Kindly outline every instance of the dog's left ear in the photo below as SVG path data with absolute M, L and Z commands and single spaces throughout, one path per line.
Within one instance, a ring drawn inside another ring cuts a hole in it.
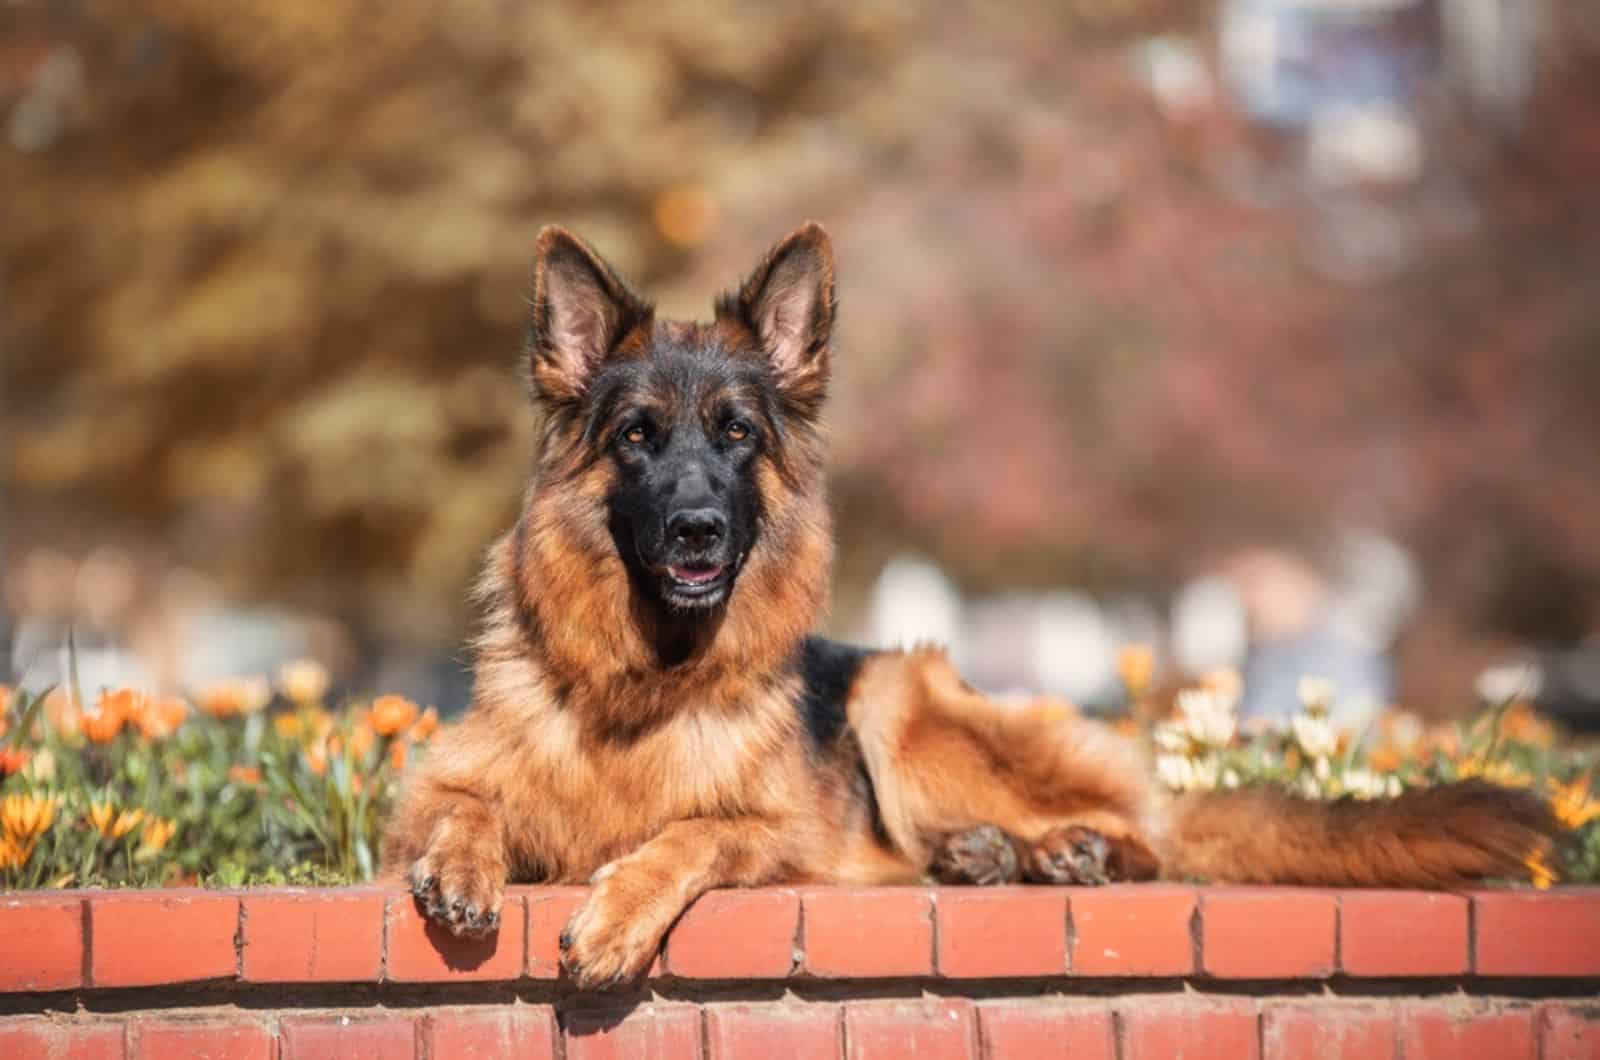
M 725 295 L 717 304 L 718 319 L 734 319 L 752 332 L 766 354 L 784 398 L 805 410 L 815 412 L 825 395 L 829 369 L 829 344 L 836 311 L 833 256 L 830 238 L 821 226 L 810 221 L 779 241 L 734 294 Z

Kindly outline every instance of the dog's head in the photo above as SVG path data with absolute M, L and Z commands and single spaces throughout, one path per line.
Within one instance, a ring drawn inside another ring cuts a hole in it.
M 738 289 L 718 299 L 714 324 L 657 321 L 653 311 L 595 251 L 562 228 L 545 228 L 538 240 L 528 349 L 533 393 L 549 414 L 541 473 L 585 484 L 574 492 L 587 498 L 638 592 L 670 614 L 711 613 L 728 602 L 744 569 L 772 526 L 777 494 L 793 490 L 796 460 L 816 463 L 815 423 L 827 386 L 830 333 L 835 311 L 831 246 L 825 232 L 813 223 L 781 240 Z

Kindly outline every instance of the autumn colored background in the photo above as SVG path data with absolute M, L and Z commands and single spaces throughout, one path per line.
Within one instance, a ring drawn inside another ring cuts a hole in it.
M 886 640 L 931 621 L 986 687 L 1042 686 L 1088 703 L 1118 699 L 1114 649 L 1128 640 L 1157 644 L 1159 681 L 1217 664 L 1254 668 L 1248 688 L 1326 670 L 1434 717 L 1495 699 L 1474 686 L 1485 667 L 1517 657 L 1537 661 L 1543 708 L 1594 726 L 1600 679 L 1600 19 L 1579 3 L 1399 0 L 1368 4 L 1087 0 L 1007 4 L 240 3 L 27 1 L 0 6 L 0 369 L 5 682 L 56 680 L 70 629 L 86 685 L 178 691 L 307 655 L 328 663 L 337 688 L 401 691 L 448 714 L 464 704 L 468 587 L 484 545 L 512 519 L 533 436 L 516 360 L 534 233 L 547 221 L 577 229 L 673 314 L 697 314 L 773 240 L 806 217 L 834 232 L 842 287 L 832 476 L 841 543 L 834 631 Z

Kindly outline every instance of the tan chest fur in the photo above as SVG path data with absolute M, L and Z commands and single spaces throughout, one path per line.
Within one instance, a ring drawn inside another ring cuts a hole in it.
M 767 816 L 791 812 L 808 801 L 810 779 L 795 711 L 776 689 L 737 704 L 688 702 L 661 723 L 628 739 L 598 740 L 585 733 L 577 709 L 551 701 L 531 667 L 511 679 L 504 673 L 492 684 L 466 728 L 479 730 L 477 760 L 505 805 L 508 843 L 513 853 L 539 851 L 541 864 L 528 868 L 541 876 L 566 881 L 581 881 L 601 865 L 638 847 L 673 821 L 702 817 Z M 516 733 L 512 742 L 501 738 L 509 729 Z

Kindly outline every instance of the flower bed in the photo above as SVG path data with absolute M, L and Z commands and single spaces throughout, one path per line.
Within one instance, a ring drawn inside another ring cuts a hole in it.
M 0 899 L 0 1057 L 160 1057 L 459 1056 L 864 1056 L 868 1055 L 1121 1057 L 1212 1056 L 1236 1058 L 1305 1056 L 1558 1058 L 1600 1055 L 1600 887 L 1443 893 L 1128 885 L 1097 888 L 783 888 L 712 892 L 694 905 L 671 933 L 648 983 L 622 994 L 578 994 L 560 974 L 556 938 L 583 889 L 513 887 L 498 934 L 486 941 L 460 941 L 427 925 L 408 893 L 378 888 L 34 892 Z
M 0 694 L 0 888 L 362 882 L 374 875 L 380 825 L 406 762 L 424 752 L 439 722 L 436 714 L 394 694 L 327 709 L 327 675 L 316 663 L 302 660 L 284 667 L 276 686 L 259 677 L 230 680 L 201 689 L 189 700 L 108 689 L 89 700 L 76 688 Z M 1338 730 L 1328 718 L 1334 688 L 1313 678 L 1303 682 L 1300 711 L 1288 726 L 1242 726 L 1233 710 L 1241 691 L 1237 673 L 1215 672 L 1169 698 L 1149 694 L 1153 659 L 1148 650 L 1132 646 L 1122 656 L 1129 711 L 1114 724 L 1150 745 L 1157 779 L 1173 790 L 1261 784 L 1283 785 L 1311 798 L 1377 798 L 1411 787 L 1478 776 L 1543 792 L 1569 833 L 1559 847 L 1528 850 L 1526 879 L 1542 887 L 1558 881 L 1600 883 L 1600 801 L 1593 792 L 1600 748 L 1573 744 L 1525 701 L 1528 685 L 1513 673 L 1486 700 L 1492 707 L 1466 722 L 1428 726 L 1401 710 L 1384 713 L 1364 734 Z

